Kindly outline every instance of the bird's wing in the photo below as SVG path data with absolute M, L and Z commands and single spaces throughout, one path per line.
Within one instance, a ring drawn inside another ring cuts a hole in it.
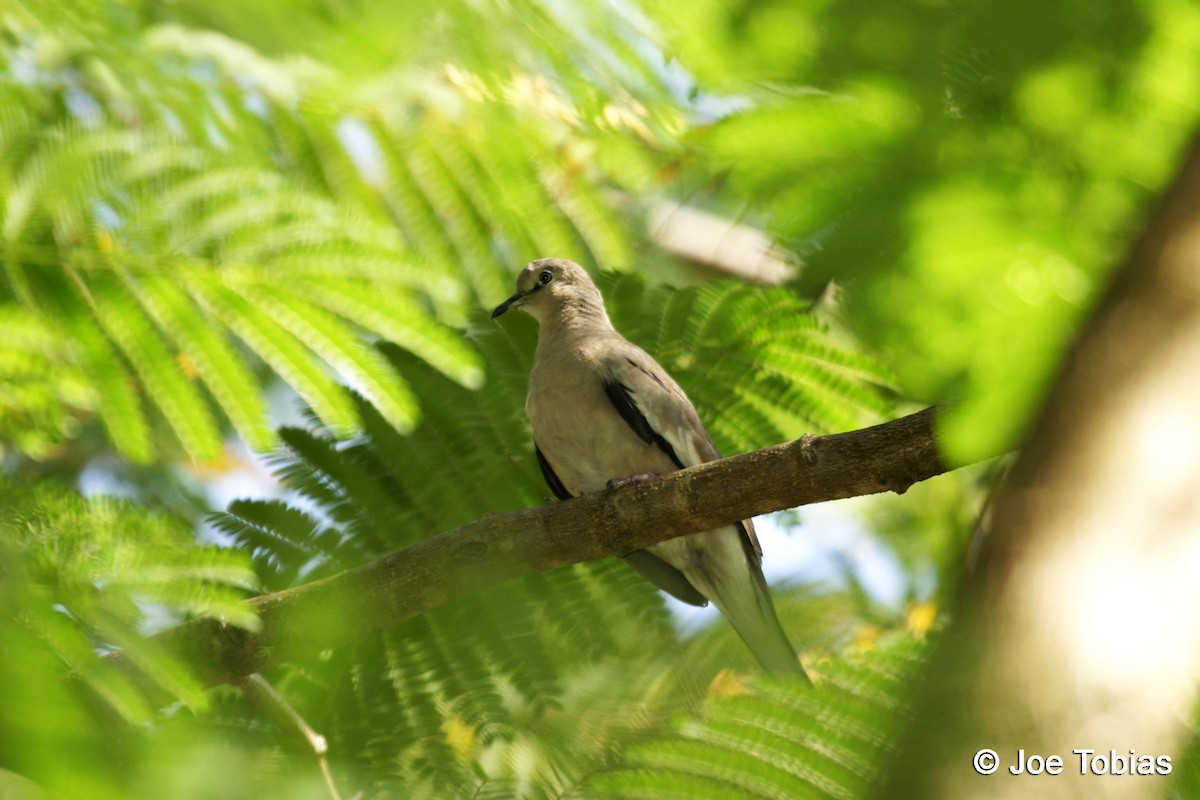
M 681 601 L 690 605 L 703 607 L 708 605 L 709 600 L 695 588 L 682 572 L 648 550 L 638 550 L 622 556 L 623 560 L 646 580 Z
M 542 473 L 543 477 L 551 491 L 557 499 L 562 500 L 568 499 L 572 496 L 565 487 L 546 459 L 540 448 L 535 441 L 535 452 L 537 461 Z
M 623 340 L 624 347 L 616 348 L 608 360 L 604 385 L 605 393 L 622 418 L 644 442 L 658 446 L 680 469 L 720 458 L 720 454 L 705 430 L 692 404 L 680 387 L 647 353 Z M 739 523 L 747 556 L 755 566 L 761 564 L 761 549 L 751 522 L 747 520 Z

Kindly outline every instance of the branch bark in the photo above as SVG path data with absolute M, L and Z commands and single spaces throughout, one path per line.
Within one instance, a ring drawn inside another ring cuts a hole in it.
M 229 682 L 282 663 L 369 637 L 458 597 L 524 575 L 632 551 L 677 536 L 708 530 L 751 516 L 817 502 L 888 491 L 903 492 L 912 484 L 948 471 L 936 452 L 933 436 L 934 408 L 859 431 L 801 439 L 606 491 L 521 512 L 491 514 L 360 567 L 316 582 L 249 600 L 259 616 L 262 628 L 256 634 L 203 619 L 164 632 L 154 637 L 193 666 L 206 686 Z
M 1069 355 L 994 507 L 994 525 L 981 551 L 976 574 L 965 577 L 951 625 L 935 652 L 904 750 L 881 797 L 998 798 L 1128 798 L 1161 795 L 1165 779 L 1159 755 L 1179 761 L 1180 749 L 1190 738 L 1200 661 L 1200 430 L 1200 143 L 1199 139 Z M 1010 775 L 1022 748 L 1026 754 L 1063 759 L 1062 775 Z M 995 775 L 978 775 L 971 758 L 985 747 L 997 753 L 1000 768 Z

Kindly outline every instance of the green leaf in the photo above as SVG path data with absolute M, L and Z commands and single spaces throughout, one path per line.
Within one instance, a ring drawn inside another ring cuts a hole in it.
M 211 314 L 234 332 L 309 403 L 324 422 L 341 435 L 348 435 L 358 428 L 358 421 L 347 395 L 321 368 L 313 353 L 285 327 L 241 296 L 235 289 L 225 286 L 216 274 L 188 272 L 183 275 L 189 292 Z
M 76 493 L 50 484 L 28 485 L 0 478 L 0 552 L 4 552 L 6 589 L 0 596 L 0 607 L 6 620 L 20 620 L 23 628 L 36 634 L 41 647 L 61 662 L 52 676 L 22 674 L 21 681 L 67 680 L 63 664 L 120 716 L 137 723 L 149 720 L 153 712 L 144 686 L 102 654 L 107 650 L 120 647 L 129 662 L 138 666 L 141 679 L 195 708 L 204 708 L 208 701 L 187 667 L 145 635 L 153 607 L 159 613 L 157 624 L 186 615 L 211 618 L 253 630 L 259 622 L 244 601 L 246 590 L 257 585 L 242 553 L 197 545 L 187 527 L 119 501 L 104 499 L 85 500 Z
M 156 329 L 130 295 L 116 282 L 97 276 L 88 285 L 99 322 L 111 338 L 121 349 L 146 388 L 146 394 L 161 410 L 187 452 L 194 459 L 202 462 L 214 459 L 221 450 L 220 434 L 207 405 L 176 359 L 168 352 Z
M 391 365 L 352 328 L 338 317 L 311 303 L 270 287 L 258 285 L 243 285 L 244 296 L 256 306 L 264 309 L 280 324 L 337 370 L 351 386 L 371 399 L 392 425 L 401 430 L 411 430 L 419 413 L 416 401 Z
M 680 720 L 672 737 L 628 747 L 618 766 L 594 774 L 585 781 L 581 796 L 597 798 L 674 798 L 686 791 L 701 791 L 704 796 L 771 798 L 826 798 L 844 800 L 866 796 L 884 772 L 903 724 L 910 678 L 919 666 L 923 647 L 907 637 L 899 637 L 877 651 L 820 662 L 814 667 L 815 685 L 761 678 L 734 696 L 709 699 L 699 717 Z
M 258 382 L 212 319 L 200 310 L 174 280 L 158 275 L 133 275 L 125 271 L 126 285 L 153 316 L 157 324 L 171 336 L 179 349 L 178 358 L 189 359 L 237 430 L 253 448 L 264 450 L 275 440 L 268 426 L 267 407 L 261 394 L 256 390 Z
M 483 373 L 480 356 L 457 334 L 441 327 L 404 292 L 396 291 L 385 285 L 372 287 L 331 277 L 312 276 L 299 279 L 289 284 L 289 292 L 336 313 L 348 320 L 353 320 L 412 353 L 467 388 L 476 389 L 482 385 Z
M 121 454 L 135 462 L 147 462 L 152 458 L 153 449 L 150 428 L 129 370 L 99 326 L 81 296 L 57 276 L 45 273 L 30 274 L 36 281 L 34 295 L 46 310 L 50 319 L 67 331 L 73 346 L 70 356 L 89 379 L 94 389 L 94 400 L 111 440 Z

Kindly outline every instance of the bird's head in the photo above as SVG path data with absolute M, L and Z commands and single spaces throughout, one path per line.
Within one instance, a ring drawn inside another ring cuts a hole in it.
M 517 276 L 515 292 L 492 312 L 492 319 L 497 318 L 511 308 L 520 308 L 543 322 L 556 315 L 601 315 L 607 320 L 601 295 L 588 274 L 580 265 L 565 259 L 550 258 L 531 261 Z

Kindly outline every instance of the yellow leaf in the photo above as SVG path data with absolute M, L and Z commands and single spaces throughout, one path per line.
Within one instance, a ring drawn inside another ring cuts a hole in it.
M 444 721 L 441 727 L 446 737 L 446 742 L 460 760 L 465 761 L 469 760 L 474 750 L 476 726 L 464 722 L 459 716 L 456 715 Z
M 819 686 L 823 683 L 823 678 L 819 668 L 820 664 L 827 660 L 825 655 L 808 651 L 800 653 L 800 661 L 813 686 Z
M 722 698 L 740 696 L 748 694 L 745 684 L 745 675 L 726 668 L 719 671 L 709 684 L 706 694 L 706 699 Z
M 910 603 L 905 613 L 905 627 L 916 639 L 923 639 L 935 622 L 937 617 L 937 606 L 931 602 L 925 601 Z
M 191 473 L 202 479 L 212 479 L 218 476 L 223 475 L 235 469 L 254 469 L 249 465 L 234 452 L 227 447 L 223 447 L 221 451 L 213 458 L 200 462 L 192 462 L 186 465 Z
M 195 380 L 199 375 L 198 369 L 192 358 L 186 352 L 179 352 L 176 357 L 176 361 L 184 375 L 190 380 Z
M 867 624 L 859 626 L 855 631 L 849 648 L 863 653 L 877 649 L 878 639 L 883 635 L 883 631 L 879 626 Z

